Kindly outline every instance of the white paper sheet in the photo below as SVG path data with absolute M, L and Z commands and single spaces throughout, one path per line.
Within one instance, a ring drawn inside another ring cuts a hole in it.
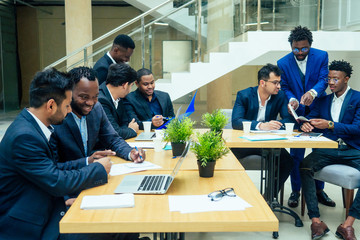
M 134 172 L 143 171 L 153 169 L 158 169 L 162 167 L 150 162 L 145 161 L 141 163 L 132 163 L 134 162 L 129 163 L 117 164 L 112 165 L 110 172 L 110 176 L 111 174 L 112 176 L 126 174 Z
M 287 134 L 286 130 L 252 130 L 249 132 L 254 133 L 272 133 L 283 134 Z
M 145 142 L 126 142 L 131 146 L 129 147 L 135 148 L 135 146 L 139 148 L 144 148 L 153 149 L 154 147 L 154 143 L 152 141 L 149 141 Z
M 134 199 L 134 195 L 130 193 L 125 193 L 127 194 L 106 195 L 86 196 L 83 197 L 81 204 L 80 209 L 88 210 L 93 209 L 106 209 L 119 208 L 123 208 L 134 207 L 135 204 Z
M 286 140 L 287 138 L 283 136 L 267 134 L 255 134 L 257 135 L 244 136 L 240 137 L 250 141 L 260 141 L 277 140 Z
M 320 141 L 333 141 L 329 139 L 322 136 L 321 137 L 317 137 L 301 136 L 294 136 L 289 138 L 287 138 L 291 141 L 315 141 L 313 142 Z
M 213 211 L 240 211 L 252 206 L 245 201 L 241 198 L 237 196 L 233 197 L 224 196 L 221 200 L 217 201 L 213 201 L 206 195 L 188 195 L 184 196 L 168 196 L 169 202 L 169 211 L 179 211 L 182 213 L 210 212 Z

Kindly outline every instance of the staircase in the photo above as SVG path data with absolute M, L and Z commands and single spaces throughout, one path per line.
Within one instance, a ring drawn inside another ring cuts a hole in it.
M 210 53 L 208 63 L 190 63 L 190 71 L 186 72 L 172 73 L 170 82 L 157 81 L 156 86 L 157 90 L 168 92 L 173 101 L 185 95 L 244 65 L 263 65 L 267 63 L 271 63 L 276 64 L 278 59 L 290 52 L 290 45 L 287 40 L 289 32 L 258 32 L 247 32 L 248 42 L 232 42 L 228 43 L 228 52 L 218 52 Z M 337 59 L 346 59 L 359 56 L 360 50 L 360 32 L 327 32 L 319 31 L 313 33 L 314 41 L 312 47 L 324 50 L 329 53 L 329 61 Z

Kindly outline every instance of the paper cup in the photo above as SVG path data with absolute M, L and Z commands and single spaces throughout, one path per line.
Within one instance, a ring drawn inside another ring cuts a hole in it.
M 249 121 L 244 121 L 242 122 L 243 124 L 243 128 L 244 134 L 249 134 L 250 132 L 251 126 L 251 122 Z
M 293 134 L 294 124 L 295 123 L 285 123 L 286 135 L 290 135 L 289 136 Z
M 162 130 L 155 130 L 155 132 L 156 138 L 163 139 L 164 135 L 164 130 L 160 129 Z
M 163 147 L 163 143 L 161 138 L 153 138 L 154 147 L 154 151 L 157 152 L 161 152 Z
M 144 128 L 144 132 L 150 132 L 151 130 L 151 126 L 152 122 L 150 121 L 144 121 L 143 124 Z

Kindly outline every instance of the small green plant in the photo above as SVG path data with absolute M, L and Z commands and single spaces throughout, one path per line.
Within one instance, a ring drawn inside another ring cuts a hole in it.
M 197 138 L 197 142 L 193 145 L 191 149 L 195 154 L 197 158 L 201 163 L 201 166 L 204 167 L 206 166 L 208 162 L 210 162 L 215 161 L 228 153 L 229 151 L 222 138 L 221 135 L 220 135 L 213 131 L 209 131 L 204 133 L 203 134 L 199 133 L 196 134 Z
M 177 143 L 184 143 L 189 140 L 190 140 L 190 138 L 193 133 L 193 125 L 196 123 L 189 118 L 187 117 L 185 118 L 184 118 L 180 121 L 178 118 L 172 119 L 170 123 L 168 124 L 164 134 L 164 140 L 168 142 Z
M 221 109 L 216 109 L 210 114 L 211 113 L 206 113 L 202 115 L 202 125 L 209 127 L 211 130 L 212 131 L 219 132 L 225 127 L 229 120 L 229 119 Z

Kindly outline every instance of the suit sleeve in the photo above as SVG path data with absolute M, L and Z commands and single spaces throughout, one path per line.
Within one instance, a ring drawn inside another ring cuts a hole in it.
M 101 120 L 101 124 L 98 136 L 99 140 L 103 145 L 105 148 L 110 149 L 116 152 L 116 155 L 122 158 L 127 159 L 129 154 L 132 149 L 118 134 L 114 129 L 108 119 L 103 109 L 100 104 L 100 112 L 98 115 Z
M 163 116 L 166 117 L 175 117 L 173 106 L 173 105 L 171 101 L 169 94 L 167 94 L 168 104 L 167 112 L 167 116 Z
M 281 107 L 280 108 L 280 115 L 281 119 L 280 122 L 285 123 L 297 123 L 291 114 L 289 114 L 287 107 L 288 103 L 286 95 L 284 94 L 279 93 L 279 103 Z
M 107 68 L 103 66 L 94 66 L 94 70 L 96 71 L 99 84 L 99 85 L 104 82 L 106 81 L 107 76 L 108 72 L 108 68 Z
M 320 64 L 320 71 L 319 78 L 317 82 L 313 88 L 318 94 L 318 96 L 321 96 L 324 92 L 326 89 L 328 85 L 326 81 L 326 80 L 328 76 L 328 54 L 326 51 L 325 54 Z
M 126 97 L 124 100 L 124 104 L 127 114 L 128 112 L 129 118 L 129 119 L 133 119 L 133 117 L 138 124 L 139 126 L 139 129 L 143 130 L 144 128 L 142 122 L 138 117 L 135 110 L 135 106 L 131 103 L 131 99 L 130 99 Z
M 112 110 L 113 108 L 114 107 L 110 106 L 111 103 L 101 98 L 99 98 L 99 102 L 100 102 L 109 121 L 113 127 L 116 132 L 124 139 L 132 138 L 137 136 L 137 133 L 133 130 L 127 126 L 120 126 L 116 120 L 113 114 L 114 114 Z
M 101 185 L 107 183 L 107 174 L 103 166 L 98 163 L 91 164 L 88 166 L 75 170 L 62 170 L 58 168 L 53 159 L 49 158 L 47 151 L 48 147 L 45 142 L 41 141 L 32 134 L 22 134 L 12 142 L 11 146 L 14 165 L 18 172 L 27 179 L 34 184 L 45 191 L 54 196 L 61 197 L 70 194 L 74 192 L 78 192 L 84 189 Z
M 278 67 L 281 69 L 282 73 L 281 74 L 281 91 L 282 89 L 285 93 L 288 100 L 292 99 L 290 98 L 295 98 L 296 100 L 296 97 L 292 91 L 291 90 L 289 86 L 291 84 L 290 81 L 288 74 L 290 70 L 284 69 L 288 66 L 284 66 L 286 65 L 282 63 L 283 59 L 282 59 L 277 62 Z
M 232 117 L 232 128 L 235 129 L 241 130 L 243 129 L 243 125 L 242 122 L 245 121 L 251 121 L 251 129 L 255 129 L 257 124 L 259 123 L 259 122 L 255 120 L 251 120 L 245 119 L 246 112 L 249 111 L 248 107 L 245 101 L 246 101 L 242 94 L 240 90 L 237 94 L 237 97 L 233 108 Z

